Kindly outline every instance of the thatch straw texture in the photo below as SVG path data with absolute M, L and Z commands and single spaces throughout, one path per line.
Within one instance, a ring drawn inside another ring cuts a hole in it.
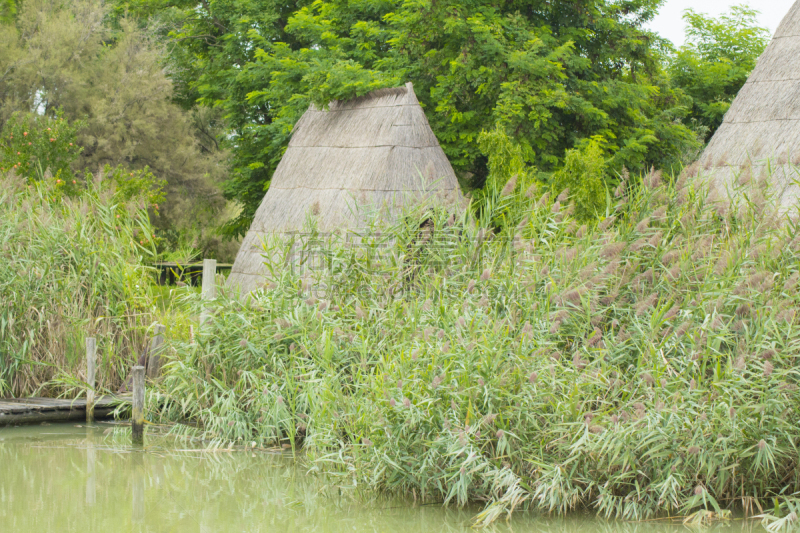
M 719 188 L 729 188 L 744 172 L 746 180 L 752 175 L 755 179 L 771 172 L 774 191 L 784 209 L 791 208 L 797 205 L 800 189 L 794 182 L 799 179 L 800 153 L 800 0 L 798 0 L 783 19 L 772 40 L 726 114 L 723 122 L 710 141 L 699 161 L 700 169 L 713 170 L 713 182 Z
M 454 172 L 431 129 L 410 84 L 404 87 L 379 90 L 349 101 L 331 103 L 327 111 L 311 106 L 296 125 L 289 145 L 273 176 L 270 186 L 237 255 L 228 283 L 246 293 L 263 284 L 264 261 L 262 243 L 267 236 L 302 231 L 308 218 L 312 216 L 319 232 L 329 232 L 339 229 L 356 229 L 363 226 L 369 212 L 391 220 L 405 204 L 433 197 L 449 202 L 460 198 L 459 186 Z

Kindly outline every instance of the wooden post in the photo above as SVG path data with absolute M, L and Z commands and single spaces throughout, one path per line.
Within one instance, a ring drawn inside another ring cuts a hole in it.
M 145 381 L 145 368 L 142 366 L 133 366 L 133 396 L 132 419 L 132 439 L 134 444 L 143 444 L 144 422 Z
M 163 347 L 164 341 L 163 335 L 165 331 L 165 326 L 160 324 L 156 324 L 154 330 L 154 335 L 151 340 L 146 370 L 147 377 L 151 379 L 157 378 L 160 373 L 161 363 L 161 356 L 159 355 Z
M 87 377 L 87 386 L 88 384 L 86 407 L 86 422 L 91 424 L 94 420 L 95 386 L 96 386 L 96 339 L 92 337 L 87 337 L 85 341 L 86 351 Z
M 212 259 L 204 259 L 203 264 L 202 283 L 201 296 L 203 300 L 210 300 L 216 298 L 216 286 L 215 282 L 216 272 L 216 260 Z M 209 319 L 209 313 L 204 306 L 201 312 L 200 324 L 201 326 Z

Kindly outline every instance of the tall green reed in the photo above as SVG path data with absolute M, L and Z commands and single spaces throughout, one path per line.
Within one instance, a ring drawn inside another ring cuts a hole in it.
M 641 184 L 622 182 L 610 211 L 597 225 L 577 225 L 567 190 L 556 199 L 530 190 L 516 195 L 510 189 L 485 200 L 480 218 L 425 206 L 408 212 L 396 224 L 371 227 L 355 239 L 309 232 L 292 247 L 280 241 L 266 242 L 264 254 L 270 273 L 262 288 L 246 298 L 226 293 L 212 303 L 214 318 L 194 343 L 174 343 L 166 374 L 149 401 L 159 420 L 192 423 L 175 428 L 225 443 L 303 445 L 314 469 L 340 475 L 340 482 L 443 504 L 486 503 L 476 522 L 485 525 L 520 508 L 562 513 L 588 507 L 602 516 L 635 520 L 708 508 L 719 516 L 732 507 L 752 510 L 798 490 L 797 420 L 800 337 L 797 318 L 800 247 L 796 219 L 776 210 L 767 180 L 740 178 L 731 196 L 687 175 L 665 183 L 660 173 L 650 173 Z
M 98 339 L 99 387 L 117 388 L 133 362 L 135 353 L 141 350 L 147 326 L 151 323 L 150 275 L 142 263 L 152 256 L 152 232 L 144 200 L 139 198 L 120 199 L 113 184 L 99 176 L 80 185 L 70 186 L 76 191 L 67 196 L 60 181 L 48 178 L 34 183 L 10 173 L 0 175 L 0 343 L 0 397 L 61 393 L 68 387 L 80 386 L 85 372 L 84 338 L 92 335 Z

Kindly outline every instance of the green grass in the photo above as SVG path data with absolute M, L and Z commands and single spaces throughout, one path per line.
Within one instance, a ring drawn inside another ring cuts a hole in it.
M 141 265 L 153 255 L 145 237 L 152 234 L 147 212 L 137 199 L 123 201 L 118 198 L 111 182 L 99 180 L 75 187 L 76 191 L 68 196 L 53 178 L 31 183 L 10 173 L 0 175 L 0 357 L 0 396 L 53 395 L 81 385 L 85 374 L 85 337 L 97 337 L 99 363 L 98 384 L 101 388 L 116 390 L 143 344 L 147 329 L 153 321 L 150 290 L 152 273 Z

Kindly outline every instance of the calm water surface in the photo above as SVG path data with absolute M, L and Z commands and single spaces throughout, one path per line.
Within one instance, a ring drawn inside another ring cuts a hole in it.
M 354 497 L 351 491 L 332 488 L 315 476 L 309 476 L 288 456 L 278 453 L 206 451 L 162 438 L 149 438 L 146 448 L 135 448 L 126 444 L 128 437 L 109 425 L 61 425 L 0 428 L 0 532 L 294 532 L 342 533 L 347 532 L 470 532 L 469 519 L 480 509 L 456 510 L 383 501 L 367 503 Z M 607 522 L 586 517 L 557 519 L 518 514 L 509 522 L 503 522 L 483 531 L 569 533 L 667 533 L 692 531 L 679 525 Z M 735 521 L 702 530 L 717 533 L 765 532 L 759 526 Z

